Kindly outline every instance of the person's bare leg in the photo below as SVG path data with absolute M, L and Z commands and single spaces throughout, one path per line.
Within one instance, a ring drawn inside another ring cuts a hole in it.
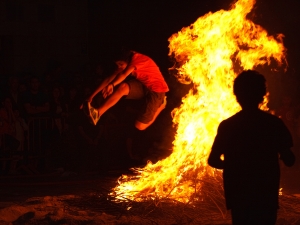
M 144 130 L 150 126 L 155 120 L 162 110 L 165 108 L 166 104 L 166 96 L 165 98 L 163 104 L 159 107 L 155 113 L 153 118 L 150 122 L 146 124 L 136 120 L 135 125 L 136 128 L 140 130 Z
M 121 83 L 113 93 L 108 97 L 107 98 L 101 106 L 97 108 L 99 114 L 101 115 L 106 112 L 106 111 L 117 103 L 124 95 L 128 95 L 129 91 L 129 85 L 126 83 Z

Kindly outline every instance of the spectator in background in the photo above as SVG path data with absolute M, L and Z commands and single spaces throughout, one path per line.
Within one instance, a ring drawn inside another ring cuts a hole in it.
M 49 93 L 50 96 L 52 91 L 54 87 L 60 86 L 62 82 L 62 66 L 60 62 L 55 60 L 50 60 L 48 63 L 48 67 L 46 72 L 44 76 L 42 77 L 44 78 L 42 84 L 43 82 L 42 88 L 45 93 Z
M 75 72 L 77 73 L 74 73 L 72 79 L 71 78 L 71 83 L 72 83 L 74 87 L 76 87 L 79 92 L 82 92 L 83 90 L 83 88 L 84 80 L 82 76 L 79 72 Z
M 7 134 L 11 136 L 15 137 L 15 129 L 14 125 L 15 123 L 15 119 L 12 107 L 12 102 L 10 98 L 8 97 L 4 97 L 1 102 L 0 114 L 1 122 L 1 134 Z
M 51 119 L 49 119 L 50 106 L 48 97 L 40 88 L 41 85 L 38 77 L 34 76 L 30 78 L 29 86 L 29 90 L 25 92 L 22 97 L 22 101 L 25 109 L 27 123 L 28 121 L 29 130 L 28 145 L 29 143 L 28 152 L 29 155 L 38 156 L 39 160 L 34 167 L 35 170 L 44 170 L 46 167 L 46 159 L 45 155 L 50 153 L 48 151 L 49 141 L 50 143 L 49 137 L 50 137 L 49 133 L 52 129 L 51 124 Z
M 65 128 L 64 123 L 65 125 L 65 120 L 67 113 L 66 103 L 63 98 L 61 94 L 61 89 L 58 87 L 54 87 L 52 90 L 52 91 L 49 103 L 50 107 L 50 116 L 53 118 L 55 127 L 59 136 L 61 136 L 63 131 Z
M 19 85 L 19 91 L 21 99 L 22 99 L 22 95 L 25 93 L 27 93 L 25 92 L 29 89 L 28 88 L 25 82 L 21 82 Z M 22 102 L 21 103 L 22 105 Z
M 50 109 L 49 101 L 48 97 L 45 93 L 40 90 L 40 80 L 36 77 L 34 76 L 30 78 L 29 90 L 24 93 L 22 97 L 22 100 L 27 116 L 32 117 L 40 116 L 44 116 L 47 115 Z
M 73 86 L 69 89 L 67 97 L 66 98 L 67 111 L 70 113 L 70 112 L 79 111 L 79 108 L 81 104 L 81 97 L 77 88 Z
M 78 114 L 80 111 L 80 106 L 82 101 L 82 97 L 80 94 L 78 89 L 74 86 L 72 86 L 69 90 L 66 97 L 66 107 L 67 115 L 66 122 L 68 126 L 72 126 L 74 122 L 77 118 Z
M 11 99 L 8 97 L 4 97 L 1 102 L 0 115 L 0 158 L 5 158 L 13 156 L 15 154 L 19 147 L 20 143 L 16 138 L 15 122 L 15 118 L 13 113 Z M 9 172 L 10 166 L 6 161 L 1 161 L 2 163 L 1 168 L 1 172 L 5 172 L 5 173 Z
M 23 151 L 24 149 L 24 145 L 26 138 L 26 137 L 28 133 L 28 125 L 25 120 L 26 119 L 22 118 L 18 109 L 16 109 L 14 110 L 15 124 L 15 136 L 16 138 L 20 143 L 18 150 L 19 151 Z
M 19 86 L 20 86 L 19 82 L 19 78 L 15 76 L 11 76 L 9 79 L 7 94 L 7 96 L 11 98 L 13 108 L 18 108 L 20 110 L 22 109 L 21 100 L 19 90 Z

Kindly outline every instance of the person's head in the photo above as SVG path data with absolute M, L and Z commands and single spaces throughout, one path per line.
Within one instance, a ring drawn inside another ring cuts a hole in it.
M 263 75 L 262 75 L 256 71 L 251 70 L 247 70 L 245 71 L 244 71 L 238 75 L 234 82 L 233 89 L 235 95 L 239 104 L 240 104 L 242 108 L 257 108 L 259 104 L 263 101 L 263 99 L 266 94 L 266 81 Z
M 78 89 L 74 86 L 70 88 L 69 91 L 69 98 L 72 99 L 76 97 L 78 92 Z
M 122 48 L 113 53 L 113 60 L 119 69 L 120 69 L 124 70 L 130 62 L 132 58 L 133 54 L 134 53 L 130 50 L 125 48 Z
M 40 86 L 40 82 L 38 78 L 35 76 L 34 76 L 30 78 L 30 89 L 33 91 L 38 91 Z
M 19 93 L 20 91 L 21 93 L 27 91 L 27 85 L 24 83 L 20 83 L 19 87 L 18 91 L 19 89 Z
M 7 109 L 12 108 L 12 102 L 10 97 L 6 96 L 4 98 L 3 96 L 2 102 L 2 106 Z
M 14 76 L 13 76 L 9 78 L 9 86 L 11 90 L 17 92 L 19 87 L 19 81 L 18 77 Z
M 85 87 L 84 85 L 83 92 L 83 96 L 85 96 L 86 97 L 91 95 L 91 87 L 86 85 Z
M 116 61 L 115 62 L 116 66 L 117 64 L 118 69 L 122 70 L 126 69 L 126 68 L 128 64 L 126 61 L 118 60 Z

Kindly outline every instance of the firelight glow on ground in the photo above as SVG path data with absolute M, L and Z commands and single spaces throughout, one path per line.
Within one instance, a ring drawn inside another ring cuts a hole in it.
M 193 82 L 193 87 L 183 99 L 180 107 L 173 110 L 173 123 L 177 130 L 173 146 L 172 154 L 167 158 L 154 164 L 148 163 L 145 168 L 135 168 L 136 174 L 132 176 L 122 176 L 119 180 L 119 185 L 113 189 L 113 193 L 120 200 L 130 199 L 136 201 L 142 201 L 146 198 L 174 199 L 181 202 L 188 202 L 193 194 L 201 192 L 204 184 L 201 180 L 205 177 L 213 177 L 220 172 L 211 168 L 207 165 L 207 158 L 209 153 L 220 122 L 240 110 L 232 91 L 233 79 L 244 69 L 254 69 L 259 65 L 270 65 L 271 61 L 275 61 L 280 65 L 284 63 L 286 51 L 282 39 L 283 35 L 271 36 L 260 26 L 254 23 L 246 17 L 252 10 L 256 0 L 237 0 L 228 11 L 221 10 L 214 13 L 210 12 L 199 18 L 194 23 L 169 37 L 169 55 L 177 62 L 172 70 L 177 70 L 177 78 L 182 83 Z M 266 100 L 263 107 L 266 107 Z

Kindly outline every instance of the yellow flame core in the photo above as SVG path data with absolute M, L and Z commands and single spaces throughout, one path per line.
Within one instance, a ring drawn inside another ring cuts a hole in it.
M 233 82 L 236 76 L 234 69 L 234 63 L 238 63 L 241 69 L 252 69 L 259 65 L 270 64 L 272 58 L 280 64 L 285 60 L 285 48 L 282 42 L 282 36 L 279 35 L 276 39 L 268 34 L 261 26 L 255 24 L 246 18 L 247 14 L 252 10 L 255 0 L 239 0 L 227 11 L 223 10 L 213 13 L 209 13 L 201 17 L 193 24 L 183 29 L 169 38 L 169 55 L 173 57 L 179 66 L 176 70 L 178 81 L 185 82 L 192 81 L 194 85 L 192 90 L 182 99 L 182 105 L 178 108 L 173 110 L 173 123 L 178 127 L 173 145 L 173 152 L 169 157 L 154 164 L 149 163 L 145 168 L 136 168 L 137 175 L 129 177 L 123 175 L 119 180 L 119 185 L 114 188 L 114 193 L 121 199 L 128 199 L 140 201 L 146 198 L 171 198 L 183 202 L 187 202 L 192 194 L 200 190 L 202 185 L 201 179 L 208 175 L 213 176 L 216 171 L 207 166 L 207 158 L 209 153 L 220 122 L 240 110 L 232 91 Z M 267 97 L 261 108 L 266 109 Z

